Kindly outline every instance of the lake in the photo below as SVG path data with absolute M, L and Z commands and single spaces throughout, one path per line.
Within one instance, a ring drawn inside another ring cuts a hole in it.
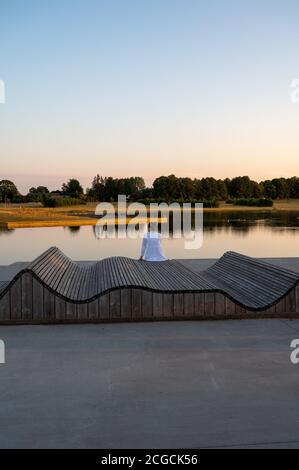
M 263 257 L 292 257 L 299 256 L 299 211 L 220 211 L 204 213 L 204 229 L 203 246 L 196 250 L 184 250 L 184 239 L 165 238 L 162 243 L 167 256 L 171 258 L 216 258 L 222 255 L 224 251 L 233 250 L 252 256 Z M 139 257 L 140 240 L 124 239 L 98 239 L 95 232 L 95 228 L 90 226 L 64 227 L 30 228 L 10 230 L 0 229 L 0 264 L 8 264 L 18 261 L 25 261 L 33 259 L 50 246 L 57 246 L 68 256 L 76 260 L 95 260 L 118 255 L 127 256 L 135 258 Z

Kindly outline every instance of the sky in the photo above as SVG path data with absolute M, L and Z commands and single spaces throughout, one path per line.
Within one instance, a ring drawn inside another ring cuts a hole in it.
M 140 175 L 150 184 L 157 176 L 172 174 L 199 178 L 209 176 L 220 178 L 247 175 L 258 181 L 268 178 L 299 175 L 299 102 L 291 101 L 291 82 L 299 77 L 299 0 L 254 0 L 250 2 L 230 0 L 53 0 L 11 0 L 0 2 L 0 78 L 5 84 L 5 103 L 0 105 L 0 179 L 12 179 L 23 193 L 32 186 L 45 185 L 54 190 L 71 177 L 79 178 L 84 187 L 89 186 L 95 174 L 118 177 Z

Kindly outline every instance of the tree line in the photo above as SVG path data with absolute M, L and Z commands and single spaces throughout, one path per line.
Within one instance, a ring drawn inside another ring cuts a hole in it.
M 157 177 L 154 181 L 152 187 L 146 187 L 143 177 L 116 178 L 110 177 L 103 177 L 98 174 L 92 180 L 91 187 L 84 190 L 81 184 L 77 179 L 73 178 L 63 184 L 61 188 L 55 191 L 51 191 L 45 186 L 32 187 L 26 195 L 21 195 L 15 184 L 9 180 L 0 180 L 0 202 L 5 203 L 42 202 L 45 206 L 50 200 L 65 198 L 76 201 L 104 201 L 113 202 L 117 200 L 118 194 L 125 194 L 129 200 L 146 202 L 155 201 L 163 201 L 167 202 L 176 201 L 184 202 L 217 201 L 226 201 L 244 198 L 255 198 L 280 199 L 299 198 L 299 177 L 283 178 L 283 177 L 257 182 L 246 176 L 240 176 L 229 179 L 216 179 L 212 177 L 201 178 L 177 177 L 173 175 Z

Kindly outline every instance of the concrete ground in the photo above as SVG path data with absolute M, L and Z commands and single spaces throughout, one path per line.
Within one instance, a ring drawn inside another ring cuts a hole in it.
M 0 338 L 6 342 L 6 364 L 0 364 L 0 448 L 129 448 L 274 447 L 299 448 L 299 364 L 293 365 L 290 361 L 290 341 L 299 337 L 299 320 L 232 320 L 208 322 L 165 322 L 97 325 L 0 326 Z

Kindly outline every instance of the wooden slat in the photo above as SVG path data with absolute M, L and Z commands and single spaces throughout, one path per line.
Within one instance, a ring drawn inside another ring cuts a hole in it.
M 76 320 L 77 316 L 77 313 L 76 304 L 72 302 L 66 301 L 66 308 L 65 315 L 65 319 L 69 321 Z
M 132 316 L 132 299 L 131 290 L 129 289 L 122 289 L 121 292 L 121 317 L 130 319 Z
M 78 300 L 79 299 L 80 291 L 80 287 L 83 282 L 85 277 L 84 275 L 86 270 L 85 267 L 82 267 L 78 265 L 77 268 L 76 272 L 72 280 L 72 284 L 69 291 L 68 296 L 74 300 Z M 95 274 L 93 274 L 90 278 L 90 282 L 94 283 L 95 281 Z M 91 291 L 91 294 L 86 296 L 86 298 L 90 299 L 93 295 L 93 291 Z
M 286 299 L 286 308 L 287 312 L 295 312 L 296 310 L 296 289 L 294 288 L 287 294 Z
M 87 319 L 88 317 L 88 304 L 86 303 L 79 303 L 77 304 L 76 305 L 76 317 L 78 321 L 83 321 Z
M 271 316 L 272 314 L 276 312 L 276 308 L 275 305 L 272 305 L 272 306 L 261 311 L 264 313 L 262 314 L 266 314 Z
M 109 305 L 110 311 L 110 318 L 114 319 L 119 318 L 120 318 L 121 314 L 121 307 L 120 309 L 121 297 L 120 290 L 115 290 L 110 292 L 109 299 L 110 307 Z
M 166 293 L 168 294 L 163 294 L 163 316 L 170 317 L 171 317 L 174 315 L 173 304 L 173 294 L 170 294 Z
M 22 317 L 22 293 L 21 284 L 21 280 L 20 278 L 15 281 L 10 288 L 10 294 L 11 316 L 12 321 L 13 319 L 20 320 Z
M 185 293 L 184 296 L 184 316 L 194 316 L 195 312 L 194 294 L 192 293 Z
M 213 316 L 215 313 L 215 294 L 213 293 L 205 293 L 205 315 L 209 316 Z
M 236 305 L 233 301 L 226 297 L 225 300 L 225 314 L 230 316 L 235 314 L 236 312 Z
M 0 321 L 10 320 L 10 294 L 8 290 L 0 299 Z
M 33 313 L 33 289 L 32 274 L 28 272 L 27 272 L 22 275 L 21 280 L 21 292 L 22 314 L 22 319 L 26 320 L 30 320 L 33 316 L 32 311 Z
M 245 317 L 246 309 L 241 306 L 237 304 L 236 305 L 236 314 L 239 315 L 244 315 Z
M 99 319 L 99 303 L 98 298 L 87 304 L 88 310 L 88 317 L 90 320 L 94 320 Z
M 153 296 L 152 292 L 144 290 L 143 292 L 142 290 L 142 316 L 143 318 L 147 318 L 149 319 L 153 317 Z
M 99 297 L 99 303 L 100 319 L 104 320 L 109 319 L 109 295 L 108 293 Z
M 62 276 L 59 282 L 59 284 L 57 288 L 57 291 L 62 295 L 66 297 L 67 289 L 70 282 L 70 279 L 72 279 L 73 273 L 74 272 L 76 268 L 76 264 L 72 262 L 70 263 L 69 263 L 64 271 Z
M 203 293 L 195 293 L 194 296 L 194 312 L 195 316 L 202 317 L 204 316 L 205 312 L 204 302 L 205 300 L 205 294 Z
M 283 298 L 276 303 L 275 308 L 275 312 L 278 313 L 282 313 L 286 312 L 286 302 L 285 297 Z
M 69 278 L 67 282 L 66 282 L 64 294 L 67 298 L 74 300 L 78 299 L 77 298 L 76 294 L 79 283 L 79 277 L 82 272 L 81 268 L 76 264 L 74 264 L 74 268 L 69 274 Z
M 180 293 L 174 293 L 173 296 L 173 302 L 174 316 L 178 317 L 182 317 L 184 314 L 184 294 Z
M 142 317 L 142 291 L 139 289 L 132 289 L 131 293 L 132 297 L 132 318 L 134 319 L 138 319 Z
M 215 313 L 216 317 L 218 315 L 220 316 L 225 315 L 226 310 L 225 299 L 224 295 L 220 293 L 215 293 Z
M 64 320 L 66 315 L 66 301 L 58 296 L 56 294 L 55 299 L 55 316 L 57 320 Z
M 36 320 L 42 320 L 44 316 L 44 312 L 43 307 L 44 309 L 43 300 L 43 293 L 44 289 L 41 283 L 34 278 L 33 277 L 32 286 L 33 293 L 32 295 L 32 299 L 33 319 Z
M 163 316 L 163 294 L 154 292 L 156 293 L 153 293 L 152 302 L 153 300 L 153 317 L 154 317 L 158 318 Z
M 51 320 L 55 320 L 55 297 L 53 293 L 51 292 L 46 288 L 44 288 L 43 301 L 44 299 L 44 319 L 49 321 Z

